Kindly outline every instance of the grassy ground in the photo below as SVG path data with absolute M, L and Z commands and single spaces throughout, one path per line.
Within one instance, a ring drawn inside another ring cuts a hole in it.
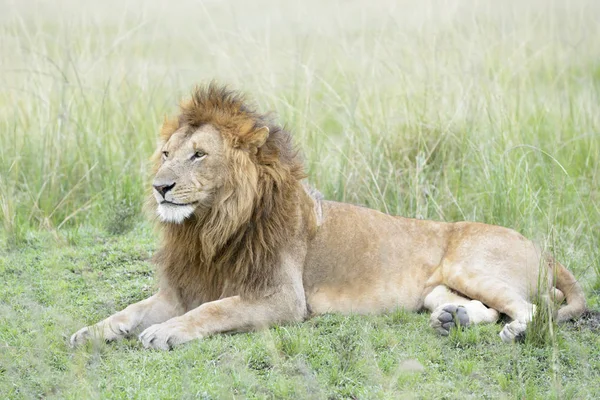
M 428 315 L 399 312 L 379 317 L 347 317 L 331 315 L 312 319 L 302 324 L 274 328 L 264 332 L 213 337 L 186 345 L 167 353 L 146 350 L 134 339 L 114 344 L 91 345 L 76 351 L 67 348 L 68 336 L 83 325 L 95 322 L 133 302 L 150 296 L 154 282 L 149 258 L 154 248 L 155 239 L 148 227 L 142 225 L 125 235 L 116 237 L 93 230 L 81 230 L 70 235 L 68 241 L 60 244 L 50 235 L 31 235 L 26 249 L 1 254 L 0 267 L 3 289 L 0 293 L 0 398 L 7 398 L 234 398 L 465 398 L 597 398 L 600 394 L 600 334 L 585 327 L 564 324 L 543 346 L 528 342 L 508 346 L 499 340 L 500 324 L 480 326 L 443 338 L 428 327 Z
M 593 310 L 600 310 L 600 26 L 596 20 L 600 7 L 595 0 L 553 1 L 380 1 L 230 2 L 184 1 L 168 6 L 166 2 L 111 1 L 86 4 L 75 0 L 0 2 L 0 279 L 0 397 L 143 397 L 357 397 L 441 397 L 600 398 L 600 345 L 597 332 L 573 325 L 559 326 L 542 346 L 531 340 L 515 347 L 501 344 L 497 335 L 501 325 L 484 326 L 439 339 L 428 328 L 426 315 L 397 314 L 369 318 L 329 316 L 260 333 L 216 337 L 164 354 L 142 350 L 136 340 L 73 351 L 66 347 L 66 337 L 74 331 L 152 293 L 154 285 L 149 258 L 156 246 L 156 236 L 142 218 L 141 205 L 148 179 L 145 170 L 163 114 L 175 112 L 177 102 L 193 84 L 215 78 L 248 92 L 262 110 L 273 109 L 292 131 L 306 158 L 309 180 L 329 198 L 361 204 L 395 214 L 440 220 L 473 220 L 509 226 L 542 243 L 581 279 Z

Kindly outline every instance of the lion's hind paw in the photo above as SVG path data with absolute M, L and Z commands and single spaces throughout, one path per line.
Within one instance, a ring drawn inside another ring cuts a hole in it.
M 430 323 L 433 329 L 443 336 L 447 336 L 452 328 L 459 326 L 468 326 L 470 323 L 470 319 L 467 311 L 464 306 L 452 304 L 446 304 L 439 307 L 431 314 Z
M 501 332 L 499 334 L 503 342 L 508 343 L 516 342 L 520 342 L 524 340 L 526 332 L 527 323 L 522 321 L 513 321 L 505 325 Z

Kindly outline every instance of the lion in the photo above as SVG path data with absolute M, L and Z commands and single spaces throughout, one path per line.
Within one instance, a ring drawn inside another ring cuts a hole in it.
M 249 331 L 292 322 L 327 313 L 377 314 L 398 309 L 431 311 L 430 326 L 443 336 L 456 327 L 496 322 L 503 313 L 510 318 L 499 333 L 502 340 L 509 343 L 522 337 L 536 310 L 535 299 L 540 297 L 567 302 L 556 312 L 556 320 L 563 321 L 577 317 L 587 308 L 582 288 L 571 272 L 513 229 L 473 222 L 446 223 L 393 216 L 360 206 L 324 200 L 320 194 L 306 185 L 303 161 L 293 145 L 290 133 L 250 106 L 243 95 L 213 83 L 195 88 L 190 99 L 181 103 L 178 119 L 165 119 L 153 159 L 154 171 L 152 197 L 163 240 L 154 258 L 158 275 L 158 293 L 74 334 L 70 341 L 73 347 L 91 339 L 116 340 L 138 333 L 144 347 L 165 350 L 184 343 L 219 333 Z

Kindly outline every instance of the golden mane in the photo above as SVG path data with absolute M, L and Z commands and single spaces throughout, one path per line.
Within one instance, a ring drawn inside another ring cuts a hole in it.
M 299 216 L 299 203 L 306 197 L 299 181 L 305 177 L 302 161 L 293 146 L 291 135 L 281 127 L 273 123 L 266 115 L 255 112 L 245 101 L 244 96 L 212 83 L 195 89 L 190 99 L 181 103 L 179 119 L 166 119 L 161 130 L 161 139 L 166 140 L 180 127 L 189 126 L 191 131 L 204 124 L 210 124 L 217 128 L 224 139 L 230 170 L 230 180 L 223 188 L 211 209 L 198 213 L 181 224 L 163 223 L 163 244 L 155 258 L 163 279 L 168 286 L 179 290 L 181 297 L 189 299 L 202 295 L 202 301 L 216 300 L 228 293 L 249 296 L 263 292 L 273 285 L 274 272 L 278 265 L 279 252 L 297 228 Z M 266 142 L 258 149 L 245 148 L 249 135 L 263 126 L 268 126 L 270 132 Z M 249 179 L 255 170 L 257 179 Z

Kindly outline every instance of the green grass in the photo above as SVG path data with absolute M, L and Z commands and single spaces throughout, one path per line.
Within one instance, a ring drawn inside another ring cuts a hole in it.
M 447 338 L 438 336 L 428 325 L 428 313 L 416 314 L 401 311 L 378 317 L 328 315 L 297 324 L 273 328 L 263 332 L 217 336 L 185 345 L 167 353 L 147 350 L 135 339 L 109 344 L 89 344 L 78 351 L 67 348 L 68 336 L 83 325 L 93 323 L 133 302 L 149 296 L 154 284 L 150 257 L 155 246 L 155 239 L 147 225 L 141 225 L 127 234 L 115 237 L 98 230 L 80 230 L 58 245 L 51 235 L 39 234 L 30 236 L 27 249 L 3 253 L 0 262 L 3 289 L 0 293 L 0 398 L 8 398 L 209 398 L 396 398 L 400 396 L 423 398 L 597 398 L 600 392 L 600 335 L 586 328 L 569 325 L 559 326 L 550 344 L 525 343 L 512 345 L 503 344 L 499 338 L 500 324 L 482 325 L 454 332 Z
M 555 327 L 542 317 L 533 325 L 554 330 L 515 346 L 501 344 L 497 335 L 501 325 L 481 326 L 440 339 L 428 328 L 427 315 L 398 313 L 379 317 L 324 317 L 259 333 L 215 337 L 166 353 L 143 351 L 135 340 L 74 351 L 65 346 L 68 334 L 154 292 L 155 284 L 148 259 L 156 248 L 156 237 L 140 211 L 148 184 L 147 165 L 163 115 L 175 112 L 177 103 L 194 84 L 215 78 L 250 94 L 261 110 L 272 110 L 291 130 L 306 159 L 308 178 L 327 198 L 361 204 L 394 214 L 440 220 L 472 220 L 509 226 L 542 243 L 582 281 L 592 309 L 600 309 L 600 25 L 596 21 L 600 6 L 595 0 L 496 2 L 467 1 L 425 2 L 311 1 L 301 2 L 181 2 L 167 7 L 166 2 L 114 1 L 90 3 L 65 0 L 50 3 L 34 1 L 4 3 L 0 24 L 0 337 L 0 397 L 141 397 L 272 397 L 353 398 L 442 397 L 600 398 L 600 358 L 597 332 L 569 325 Z

